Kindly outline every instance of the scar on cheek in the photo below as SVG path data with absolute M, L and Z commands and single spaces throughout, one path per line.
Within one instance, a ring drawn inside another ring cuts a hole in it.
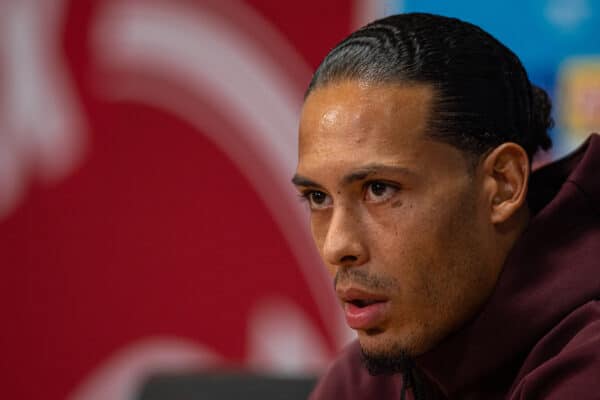
M 392 203 L 391 202 L 391 207 L 394 208 L 396 208 L 402 206 L 402 204 L 403 204 L 401 200 L 398 200 L 396 201 Z

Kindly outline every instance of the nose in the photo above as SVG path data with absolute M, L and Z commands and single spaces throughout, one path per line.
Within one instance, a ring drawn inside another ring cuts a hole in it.
M 324 242 L 322 251 L 324 260 L 329 264 L 335 266 L 357 266 L 365 263 L 369 259 L 368 249 L 365 242 L 366 231 L 362 219 L 358 213 L 348 208 L 338 208 L 333 211 Z

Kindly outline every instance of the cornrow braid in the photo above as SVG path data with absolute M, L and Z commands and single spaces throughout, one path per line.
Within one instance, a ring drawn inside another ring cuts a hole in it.
M 344 80 L 358 80 L 375 83 L 419 83 L 430 84 L 436 92 L 428 133 L 432 137 L 477 156 L 504 142 L 515 142 L 523 147 L 531 159 L 539 149 L 547 150 L 552 144 L 548 132 L 552 125 L 550 98 L 543 90 L 531 84 L 524 68 L 516 55 L 492 36 L 475 25 L 453 18 L 423 13 L 410 13 L 386 17 L 369 24 L 348 36 L 329 53 L 315 72 L 305 96 L 321 86 Z

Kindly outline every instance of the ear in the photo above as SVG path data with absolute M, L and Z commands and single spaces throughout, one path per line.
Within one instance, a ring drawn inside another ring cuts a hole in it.
M 520 146 L 514 143 L 508 142 L 497 147 L 486 156 L 482 162 L 485 184 L 484 184 L 486 200 L 488 201 L 490 212 L 490 221 L 494 224 L 499 224 L 505 222 L 519 210 L 524 204 L 526 199 L 530 169 L 530 164 L 526 151 Z

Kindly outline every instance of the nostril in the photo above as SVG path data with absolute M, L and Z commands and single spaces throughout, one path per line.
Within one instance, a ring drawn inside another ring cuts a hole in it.
M 347 256 L 343 256 L 340 260 L 341 263 L 354 262 L 356 262 L 358 259 L 358 257 L 351 255 L 345 255 Z

